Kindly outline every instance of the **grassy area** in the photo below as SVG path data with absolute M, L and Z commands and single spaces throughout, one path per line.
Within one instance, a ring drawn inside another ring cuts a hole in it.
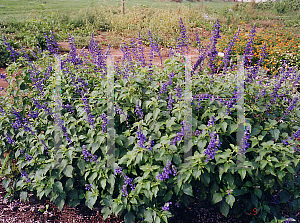
M 0 18 L 14 17 L 18 19 L 24 18 L 30 14 L 35 13 L 43 13 L 41 14 L 52 12 L 63 14 L 74 14 L 73 12 L 81 9 L 85 9 L 89 7 L 96 8 L 100 6 L 112 6 L 116 9 L 121 6 L 121 0 L 103 0 L 99 1 L 93 0 L 2 0 L 0 4 Z M 128 13 L 131 7 L 141 6 L 147 8 L 162 9 L 175 8 L 179 6 L 188 6 L 194 8 L 200 8 L 200 2 L 191 2 L 185 1 L 181 3 L 172 2 L 168 1 L 152 0 L 130 0 L 125 2 L 125 9 Z M 233 6 L 236 3 L 228 2 L 220 2 L 216 0 L 210 2 L 204 2 L 204 7 L 212 9 L 214 11 L 219 12 L 227 7 Z

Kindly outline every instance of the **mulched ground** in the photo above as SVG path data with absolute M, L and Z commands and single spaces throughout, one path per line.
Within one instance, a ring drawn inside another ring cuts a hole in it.
M 124 219 L 123 216 L 115 216 L 111 215 L 108 219 L 104 220 L 101 213 L 101 207 L 96 203 L 94 210 L 91 210 L 83 204 L 81 204 L 76 207 L 69 207 L 66 204 L 61 213 L 58 209 L 47 197 L 40 200 L 33 194 L 29 194 L 29 201 L 25 202 L 21 202 L 17 197 L 13 199 L 12 203 L 8 203 L 8 201 L 3 199 L 6 193 L 6 192 L 2 185 L 2 177 L 0 188 L 0 221 L 8 223 L 17 222 L 34 222 L 39 223 L 50 222 L 63 223 L 67 222 L 74 223 L 97 223 L 123 223 Z M 175 207 L 175 205 L 170 205 L 170 210 L 174 216 L 169 219 L 169 223 L 185 223 L 187 222 L 192 223 L 196 222 L 205 223 L 248 223 L 252 220 L 253 216 L 249 216 L 239 212 L 235 215 L 231 214 L 225 217 L 220 213 L 219 209 L 220 203 L 213 205 L 207 199 L 200 202 L 196 195 L 194 199 L 193 197 L 188 208 L 184 206 Z M 300 222 L 300 210 L 299 212 L 294 213 L 297 218 L 297 222 Z M 45 208 L 48 203 L 49 207 L 47 211 L 42 212 L 38 211 Z M 284 216 L 289 217 L 286 213 Z

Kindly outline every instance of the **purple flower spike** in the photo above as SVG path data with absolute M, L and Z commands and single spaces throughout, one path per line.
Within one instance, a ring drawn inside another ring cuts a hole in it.
M 186 33 L 186 29 L 181 18 L 180 19 L 179 23 L 181 32 L 181 37 L 177 39 L 177 44 L 176 49 L 177 47 L 177 52 L 178 52 L 184 55 L 188 53 L 189 51 L 189 47 L 187 46 L 192 45 L 189 42 L 189 38 L 188 38 Z

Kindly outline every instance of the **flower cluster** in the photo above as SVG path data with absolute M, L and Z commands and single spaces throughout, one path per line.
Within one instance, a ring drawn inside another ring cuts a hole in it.
M 136 104 L 136 106 L 135 113 L 140 116 L 140 119 L 143 119 L 143 114 L 142 110 L 139 105 L 139 101 L 137 99 Z
M 7 82 L 6 75 L 5 74 L 1 74 L 0 72 L 0 79 L 1 79 Z
M 20 55 L 17 51 L 15 51 L 7 41 L 6 37 L 5 36 L 4 34 L 3 37 L 3 42 L 5 46 L 6 46 L 8 51 L 10 51 L 11 55 L 10 55 L 14 62 L 16 62 L 17 57 L 21 56 Z
M 121 167 L 117 167 L 115 170 L 115 175 L 119 174 L 123 174 L 122 175 L 124 179 L 124 186 L 123 184 L 121 191 L 122 189 L 123 196 L 128 196 L 127 188 L 128 184 L 130 186 L 132 191 L 134 191 L 136 185 L 131 183 L 133 182 L 133 178 L 129 178 L 123 171 L 122 173 L 122 169 Z
M 27 181 L 25 182 L 29 183 L 30 181 L 30 179 L 26 171 L 22 173 L 21 172 L 21 177 L 26 177 Z
M 126 116 L 125 112 L 121 109 L 118 103 L 116 103 L 116 110 L 119 115 L 123 114 L 125 116 L 126 120 L 127 126 L 129 125 L 128 120 L 129 115 Z
M 235 43 L 240 33 L 240 30 L 238 30 L 236 34 L 235 34 L 233 38 L 230 42 L 228 48 L 226 50 L 223 60 L 223 71 L 226 72 L 228 68 L 228 64 L 230 60 L 230 54 Z
M 39 115 L 40 114 L 36 111 L 30 111 L 28 114 L 29 117 L 33 119 L 37 119 Z
M 9 144 L 11 144 L 15 145 L 15 140 L 11 139 L 11 138 L 6 132 L 5 137 L 6 135 L 6 140 L 7 140 Z
M 293 110 L 297 104 L 299 100 L 298 96 L 297 98 L 296 96 L 291 102 L 289 106 L 282 117 L 281 120 L 287 115 L 289 114 L 289 112 Z
M 170 143 L 170 145 L 173 144 L 171 145 L 176 145 L 176 142 L 181 141 L 184 135 L 189 131 L 190 127 L 183 123 L 185 122 L 181 121 L 183 122 L 179 123 L 183 125 L 180 132 L 178 132 L 176 136 L 174 138 Z
M 242 140 L 242 147 L 243 147 L 241 151 L 242 151 L 243 155 L 245 153 L 247 148 L 249 148 L 250 145 L 248 141 L 250 138 L 250 128 L 251 127 L 247 126 L 245 132 L 245 134 Z
M 47 146 L 46 145 L 44 140 L 42 139 L 40 139 L 40 141 L 44 147 L 44 151 L 48 150 Z M 48 153 L 49 153 L 49 151 L 45 152 Z
M 197 49 L 200 55 L 201 51 L 201 47 L 199 35 L 197 31 L 198 30 L 195 30 L 196 40 L 197 46 L 198 48 Z
M 215 58 L 218 54 L 217 50 L 216 49 L 217 39 L 221 38 L 220 33 L 220 28 L 219 22 L 218 18 L 214 26 L 213 27 L 215 28 L 213 32 L 213 35 L 210 41 L 210 50 L 208 52 L 209 59 L 209 63 L 208 66 L 210 67 L 211 73 L 209 73 L 213 75 L 216 71 L 214 63 Z
M 249 77 L 247 77 L 246 82 L 248 83 L 254 79 L 255 79 L 260 67 L 263 61 L 266 57 L 267 56 L 266 49 L 266 44 L 264 44 L 264 45 L 261 50 L 262 50 L 260 58 L 258 62 L 257 61 L 257 65 L 253 66 L 253 68 L 251 70 L 251 76 Z
M 67 132 L 67 130 L 65 126 L 63 124 L 64 121 L 62 119 L 61 122 L 57 122 L 56 120 L 56 124 L 62 129 L 63 133 L 63 134 L 66 138 L 69 143 L 72 143 L 72 141 Z M 54 114 L 54 118 L 56 118 L 56 114 Z
M 198 129 L 196 130 L 191 134 L 194 136 L 199 136 L 202 132 L 203 131 L 199 131 Z
M 172 167 L 172 171 L 171 168 L 171 163 L 169 160 L 166 165 L 163 170 L 164 170 L 161 174 L 160 172 L 156 178 L 157 179 L 163 181 L 165 179 L 169 179 L 169 174 L 172 174 L 173 171 L 173 176 L 175 176 L 177 172 L 177 170 L 175 166 L 173 164 Z
M 32 156 L 25 154 L 25 156 L 26 160 L 30 162 L 32 160 Z M 24 163 L 25 163 L 25 162 L 24 161 Z
M 150 60 L 154 58 L 154 53 L 156 52 L 160 58 L 161 62 L 162 65 L 162 57 L 157 43 L 153 40 L 152 35 L 149 29 L 148 31 L 149 41 L 150 43 L 151 51 L 149 55 L 150 55 Z
M 152 149 L 153 144 L 154 146 L 154 140 L 152 140 L 152 136 L 150 136 L 147 143 L 146 150 L 147 148 L 150 152 Z
M 102 120 L 103 122 L 101 126 L 102 128 L 102 132 L 106 133 L 106 130 L 108 122 L 107 115 L 104 113 L 99 116 Z
M 87 120 L 92 127 L 93 125 L 93 129 L 97 128 L 94 126 L 95 122 L 94 117 L 91 113 L 91 111 L 89 107 L 89 104 L 86 97 L 82 94 L 83 98 L 82 98 L 84 105 L 84 110 L 86 111 L 88 118 L 88 120 Z
M 169 210 L 169 205 L 173 203 L 171 202 L 167 202 L 167 204 L 166 202 L 162 208 L 162 210 L 167 211 Z
M 63 105 L 65 104 L 62 105 L 63 109 L 67 110 L 69 112 L 74 113 L 75 112 L 74 108 L 75 107 L 70 105 L 70 104 Z
M 47 112 L 47 115 L 52 115 L 53 113 L 51 112 L 51 108 L 48 107 L 49 102 L 43 102 L 42 104 L 38 102 L 38 100 L 33 98 L 33 100 L 32 98 L 34 104 L 38 109 L 43 110 Z
M 139 37 L 137 39 L 139 46 L 138 51 L 139 49 L 139 60 L 141 63 L 142 67 L 145 67 L 146 65 L 145 58 L 143 52 L 143 47 L 141 35 L 139 33 Z
M 173 102 L 174 103 L 173 97 L 172 99 L 172 94 L 170 91 L 169 96 L 167 99 L 169 99 L 167 107 L 168 113 L 170 113 L 170 109 L 171 111 L 173 107 L 172 106 Z
M 144 144 L 147 140 L 145 135 L 142 133 L 141 127 L 139 124 L 138 129 L 138 130 L 136 134 L 137 135 L 137 139 L 139 140 L 138 144 L 139 142 L 139 147 L 141 148 L 145 148 Z
M 198 66 L 200 71 L 202 68 L 202 64 L 205 59 L 207 55 L 207 51 L 208 51 L 207 49 L 203 50 L 201 48 L 201 52 L 198 54 L 200 54 L 197 60 L 192 69 L 191 74 L 191 76 L 192 78 L 195 72 L 198 68 Z
M 45 35 L 47 46 L 49 52 L 53 54 L 57 54 L 59 49 L 58 46 L 58 44 L 53 35 L 53 33 L 54 32 L 50 31 L 50 35 L 51 33 L 50 38 L 45 32 L 44 36 Z
M 68 38 L 70 45 L 71 50 L 70 51 L 68 55 L 68 57 L 67 61 L 73 63 L 75 65 L 82 65 L 83 62 L 81 58 L 77 57 L 76 51 L 76 47 L 74 39 L 74 37 L 71 37 L 70 33 L 68 37 Z
M 123 58 L 124 62 L 126 59 L 129 65 L 130 69 L 126 66 L 124 66 L 126 72 L 125 73 L 126 76 L 123 78 L 128 78 L 128 74 L 131 70 L 132 73 L 134 73 L 134 64 L 132 60 L 131 53 L 129 47 L 124 43 L 122 47 L 121 45 L 121 50 L 123 54 Z
M 13 129 L 14 127 L 16 131 L 20 129 L 20 128 L 24 128 L 24 131 L 30 131 L 34 136 L 34 133 L 30 127 L 29 128 L 30 123 L 26 117 L 22 118 L 21 114 L 13 109 L 12 108 L 12 113 L 15 117 L 16 118 L 13 124 L 12 123 Z
M 248 67 L 250 64 L 251 59 L 252 61 L 253 53 L 253 41 L 255 36 L 256 30 L 256 25 L 255 23 L 251 31 L 250 38 L 249 37 L 248 42 L 245 49 L 244 56 L 244 63 L 245 67 Z
M 86 185 L 85 190 L 90 191 L 92 188 L 92 184 L 86 184 L 85 187 Z
M 122 168 L 118 166 L 115 170 L 114 173 L 114 175 L 121 174 L 122 172 Z
M 179 84 L 177 84 L 176 88 L 175 86 L 176 96 L 179 98 L 183 97 L 182 96 L 181 91 L 182 93 L 182 89 L 181 89 Z
M 214 122 L 216 121 L 215 116 L 211 116 L 211 117 L 208 122 L 208 126 L 214 126 Z
M 218 151 L 217 147 L 220 147 L 221 143 L 219 139 L 219 137 L 217 133 L 215 132 L 211 133 L 209 133 L 209 134 L 211 138 L 208 146 L 204 152 L 208 157 L 207 156 L 206 162 L 208 162 L 208 160 L 213 159 L 214 159 L 217 149 Z
M 84 144 L 83 146 L 83 150 L 84 160 L 87 161 L 98 163 L 97 158 L 99 157 L 96 155 L 92 155 L 88 150 L 87 152 L 87 148 Z
M 186 33 L 186 29 L 181 18 L 180 19 L 179 23 L 181 32 L 181 36 L 182 37 L 178 38 L 177 42 L 177 46 L 176 47 L 179 53 L 183 54 L 187 54 L 189 50 L 189 47 L 188 47 L 190 44 Z M 185 51 L 184 49 L 185 47 Z

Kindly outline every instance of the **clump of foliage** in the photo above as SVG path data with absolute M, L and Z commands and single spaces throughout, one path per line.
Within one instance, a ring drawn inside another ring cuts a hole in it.
M 294 210 L 299 210 L 300 198 L 299 181 L 295 176 L 299 169 L 300 112 L 298 108 L 299 93 L 294 89 L 300 78 L 299 71 L 285 63 L 281 68 L 279 75 L 274 77 L 266 75 L 261 65 L 267 56 L 264 44 L 258 61 L 252 62 L 255 32 L 255 25 L 250 33 L 242 58 L 245 70 L 244 76 L 238 72 L 236 60 L 232 58 L 232 49 L 239 36 L 237 32 L 225 51 L 219 64 L 220 55 L 216 47 L 220 34 L 219 20 L 215 23 L 210 43 L 206 48 L 200 48 L 197 62 L 191 68 L 185 56 L 189 51 L 190 42 L 182 19 L 180 19 L 180 34 L 174 50 L 170 49 L 170 54 L 163 67 L 154 66 L 152 62 L 155 56 L 161 57 L 160 51 L 149 29 L 148 34 L 151 50 L 148 63 L 144 54 L 141 36 L 131 41 L 131 47 L 125 44 L 122 48 L 123 56 L 122 60 L 108 66 L 105 61 L 111 56 L 109 52 L 102 53 L 92 35 L 89 46 L 89 54 L 77 55 L 74 39 L 69 35 L 71 51 L 61 57 L 61 65 L 57 61 L 58 45 L 53 34 L 47 36 L 47 49 L 38 54 L 35 62 L 26 57 L 13 58 L 14 62 L 7 69 L 7 80 L 10 84 L 6 95 L 0 102 L 0 144 L 0 155 L 11 150 L 9 157 L 15 157 L 21 174 L 12 179 L 2 180 L 7 193 L 6 198 L 12 199 L 11 195 L 19 193 L 20 198 L 25 202 L 28 191 L 34 191 L 39 198 L 48 197 L 62 210 L 64 205 L 77 206 L 82 200 L 91 210 L 96 202 L 100 202 L 105 219 L 111 214 L 123 214 L 126 223 L 142 219 L 146 222 L 167 222 L 172 215 L 169 209 L 170 205 L 189 204 L 189 199 L 197 194 L 204 199 L 209 197 L 213 203 L 221 203 L 220 210 L 226 217 L 230 211 L 247 213 L 254 208 L 258 210 L 252 221 L 262 222 L 284 218 L 281 214 L 281 206 L 272 203 L 275 190 L 280 203 L 287 204 Z M 53 91 L 57 90 L 58 73 L 61 68 L 61 99 L 53 100 Z M 111 158 L 109 152 L 113 140 L 114 158 L 110 167 L 106 164 Z M 236 125 L 241 118 L 241 111 L 245 120 L 245 125 Z M 15 73 L 19 73 L 13 85 L 11 76 Z M 53 166 L 60 156 L 59 168 Z M 62 137 L 61 143 L 56 144 L 58 135 Z M 191 152 L 190 157 L 184 157 L 187 151 Z M 4 175 L 11 174 L 8 167 Z M 240 92 L 243 84 L 244 93 Z M 241 210 L 242 204 L 247 208 Z M 57 127 L 61 132 L 57 134 Z

